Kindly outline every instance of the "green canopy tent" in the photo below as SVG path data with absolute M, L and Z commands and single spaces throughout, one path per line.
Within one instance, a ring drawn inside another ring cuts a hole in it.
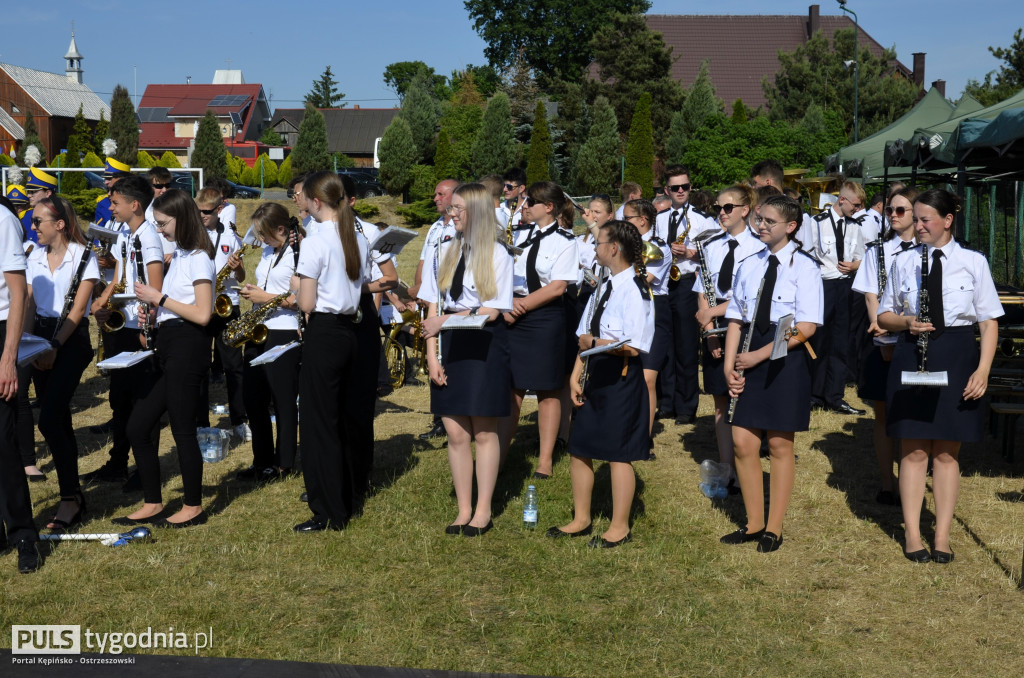
M 980 129 L 999 116 L 1003 111 L 1024 107 L 1024 89 L 1012 96 L 991 106 L 968 112 L 962 115 L 954 116 L 943 122 L 915 130 L 915 137 L 927 139 L 928 147 L 919 164 L 923 169 L 934 170 L 945 168 L 956 168 L 959 163 L 957 152 L 960 137 L 967 129 L 970 137 L 974 138 Z M 903 137 L 911 140 L 912 144 L 917 142 L 910 137 Z M 966 123 L 966 127 L 962 131 L 961 126 Z

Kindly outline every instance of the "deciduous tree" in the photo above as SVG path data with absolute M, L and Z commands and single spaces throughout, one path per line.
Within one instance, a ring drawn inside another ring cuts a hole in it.
M 1003 62 L 998 71 L 989 72 L 982 81 L 972 79 L 968 81 L 965 91 L 973 96 L 986 106 L 995 104 L 1011 96 L 1024 87 L 1024 36 L 1021 28 L 1017 28 L 1014 34 L 1012 43 L 1007 47 L 988 47 L 989 52 L 995 57 Z

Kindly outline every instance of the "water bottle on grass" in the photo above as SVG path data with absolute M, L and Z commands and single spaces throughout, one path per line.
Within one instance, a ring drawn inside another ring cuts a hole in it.
M 525 497 L 523 515 L 523 526 L 528 529 L 532 529 L 536 528 L 538 520 L 538 506 L 536 489 L 534 485 L 529 485 Z

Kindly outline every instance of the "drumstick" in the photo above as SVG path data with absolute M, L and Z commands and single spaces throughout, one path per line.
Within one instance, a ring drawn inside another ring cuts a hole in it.
M 96 533 L 92 534 L 82 533 L 65 533 L 40 535 L 40 540 L 53 541 L 99 541 L 106 546 L 118 547 L 136 541 L 147 541 L 151 536 L 151 530 L 146 527 L 137 527 L 130 531 L 123 533 Z

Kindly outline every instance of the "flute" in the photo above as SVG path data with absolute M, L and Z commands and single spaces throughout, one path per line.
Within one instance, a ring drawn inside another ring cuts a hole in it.
M 764 277 L 762 277 L 755 300 L 754 308 L 755 318 L 749 324 L 747 333 L 742 348 L 741 353 L 745 353 L 749 352 L 752 336 L 755 328 L 754 324 L 764 285 Z M 727 417 L 728 423 L 732 424 L 734 414 L 739 395 L 731 397 Z M 743 368 L 738 371 L 739 376 L 742 377 L 745 371 Z

